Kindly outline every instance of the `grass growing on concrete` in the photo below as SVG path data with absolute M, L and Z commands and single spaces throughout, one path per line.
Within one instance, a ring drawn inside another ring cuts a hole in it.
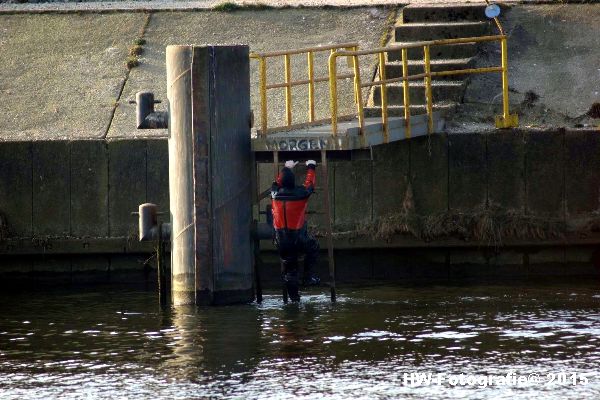
M 139 37 L 134 40 L 132 45 L 129 49 L 128 56 L 125 61 L 126 67 L 130 70 L 135 67 L 139 66 L 140 62 L 139 56 L 144 52 L 143 46 L 147 41 L 141 37 Z
M 273 7 L 263 3 L 252 3 L 248 4 L 246 3 L 240 4 L 232 2 L 224 2 L 214 6 L 212 9 L 213 11 L 226 12 L 232 12 L 242 10 L 263 10 L 272 9 Z
M 128 69 L 132 69 L 140 65 L 139 58 L 136 56 L 131 55 L 126 58 L 125 64 Z
M 390 11 L 386 20 L 386 26 L 388 26 L 388 29 L 384 30 L 381 35 L 379 41 L 379 47 L 386 47 L 393 36 L 394 32 L 395 25 L 398 18 L 398 10 L 395 8 Z
M 143 52 L 143 47 L 140 45 L 135 45 L 130 48 L 129 53 L 130 56 L 140 56 Z
M 525 214 L 521 211 L 509 210 L 504 210 L 498 207 L 482 208 L 469 212 L 460 212 L 451 210 L 436 214 L 425 216 L 417 215 L 413 210 L 405 209 L 400 212 L 387 215 L 371 222 L 358 224 L 353 228 L 334 226 L 334 238 L 343 238 L 368 237 L 380 240 L 388 240 L 397 235 L 408 235 L 427 242 L 442 239 L 452 238 L 467 241 L 476 241 L 488 245 L 501 246 L 505 239 L 540 240 L 556 239 L 564 237 L 565 227 L 564 221 L 554 218 L 544 218 Z M 317 231 L 317 236 L 322 236 L 325 232 Z

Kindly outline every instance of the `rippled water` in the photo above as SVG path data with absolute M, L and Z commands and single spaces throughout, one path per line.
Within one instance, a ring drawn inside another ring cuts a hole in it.
M 267 295 L 263 304 L 209 308 L 181 308 L 160 311 L 154 292 L 105 291 L 34 293 L 0 296 L 0 399 L 95 398 L 334 398 L 421 398 L 426 399 L 467 398 L 488 399 L 521 398 L 600 398 L 600 284 L 582 285 L 567 284 L 538 287 L 502 286 L 404 288 L 400 287 L 342 288 L 337 305 L 330 305 L 325 289 L 304 296 L 301 305 L 282 305 L 278 295 Z M 463 377 L 536 376 L 540 379 L 512 385 L 508 377 L 503 384 L 483 385 L 484 381 L 458 382 L 461 373 Z M 410 381 L 411 374 L 432 374 L 433 382 Z M 549 374 L 557 374 L 551 384 Z

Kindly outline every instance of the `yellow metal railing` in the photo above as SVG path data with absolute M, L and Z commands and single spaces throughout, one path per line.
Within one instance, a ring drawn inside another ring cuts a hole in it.
M 256 52 L 250 54 L 251 59 L 258 59 L 259 67 L 260 124 L 260 128 L 257 132 L 262 136 L 272 131 L 278 131 L 283 127 L 269 127 L 267 103 L 267 90 L 284 88 L 285 98 L 285 111 L 286 127 L 290 128 L 294 127 L 293 121 L 292 104 L 292 87 L 303 85 L 308 85 L 308 121 L 299 125 L 308 125 L 329 122 L 329 119 L 316 121 L 315 116 L 315 84 L 321 82 L 331 82 L 331 79 L 337 80 L 342 79 L 353 78 L 355 74 L 349 73 L 338 75 L 331 75 L 320 77 L 315 77 L 314 59 L 315 53 L 323 52 L 327 51 L 333 53 L 340 49 L 344 49 L 348 51 L 358 51 L 358 43 L 344 43 L 332 45 L 273 52 L 264 52 L 260 53 Z M 267 63 L 270 58 L 276 58 L 283 57 L 284 71 L 284 82 L 268 84 L 267 80 Z M 291 55 L 306 54 L 307 60 L 307 74 L 308 78 L 303 80 L 292 81 L 291 62 Z
M 428 132 L 433 133 L 433 106 L 431 78 L 435 77 L 465 74 L 500 72 L 502 76 L 503 114 L 496 117 L 496 128 L 503 128 L 517 127 L 518 123 L 518 116 L 509 113 L 507 39 L 502 32 L 501 27 L 496 20 L 501 31 L 500 35 L 415 42 L 402 45 L 378 48 L 370 50 L 336 51 L 332 52 L 329 59 L 331 124 L 333 136 L 337 134 L 338 112 L 337 79 L 332 78 L 337 75 L 337 58 L 342 57 L 351 57 L 353 61 L 354 73 L 354 86 L 357 109 L 358 122 L 362 132 L 364 125 L 364 116 L 362 94 L 362 88 L 380 86 L 382 123 L 386 143 L 388 139 L 388 115 L 387 84 L 402 82 L 403 92 L 404 119 L 406 136 L 410 138 L 410 102 L 409 81 L 423 79 L 424 83 L 428 121 Z M 431 67 L 430 47 L 438 46 L 500 41 L 501 49 L 501 65 L 488 67 L 438 71 L 432 72 Z M 359 56 L 378 55 L 379 69 L 378 79 L 372 82 L 362 83 L 360 77 Z M 386 53 L 401 51 L 402 69 L 402 76 L 397 78 L 387 78 L 385 72 Z M 408 52 L 409 48 L 423 48 L 424 73 L 408 75 Z

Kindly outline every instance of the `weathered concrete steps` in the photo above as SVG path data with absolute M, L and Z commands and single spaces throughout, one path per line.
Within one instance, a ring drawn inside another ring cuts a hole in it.
M 485 5 L 436 5 L 434 6 L 408 6 L 403 9 L 401 17 L 394 31 L 394 36 L 389 45 L 399 45 L 409 42 L 479 36 L 493 33 L 492 26 L 486 19 L 484 12 Z M 437 46 L 431 48 L 431 71 L 437 71 L 470 68 L 477 53 L 477 44 L 461 44 L 457 45 Z M 461 102 L 464 92 L 466 75 L 458 75 L 435 78 L 432 82 L 434 109 L 448 111 Z M 410 81 L 411 112 L 419 114 L 425 112 L 426 104 L 423 81 Z M 388 93 L 389 115 L 402 115 L 404 111 L 402 89 L 402 84 L 389 85 Z M 402 73 L 401 52 L 389 52 L 385 68 L 387 78 L 401 77 Z M 424 71 L 423 50 L 419 48 L 408 49 L 408 58 L 409 74 L 417 74 Z M 374 87 L 372 106 L 365 109 L 366 116 L 381 116 L 381 102 L 380 87 Z

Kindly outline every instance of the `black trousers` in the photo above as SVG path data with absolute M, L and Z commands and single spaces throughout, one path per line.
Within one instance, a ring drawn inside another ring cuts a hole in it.
M 305 255 L 304 262 L 304 276 L 307 277 L 313 272 L 317 261 L 319 250 L 319 244 L 315 237 L 311 234 L 309 234 L 305 225 L 301 230 L 289 230 L 283 229 L 275 231 L 275 243 L 279 251 L 282 268 L 282 273 L 285 281 L 296 283 L 298 280 L 298 256 L 303 253 Z

